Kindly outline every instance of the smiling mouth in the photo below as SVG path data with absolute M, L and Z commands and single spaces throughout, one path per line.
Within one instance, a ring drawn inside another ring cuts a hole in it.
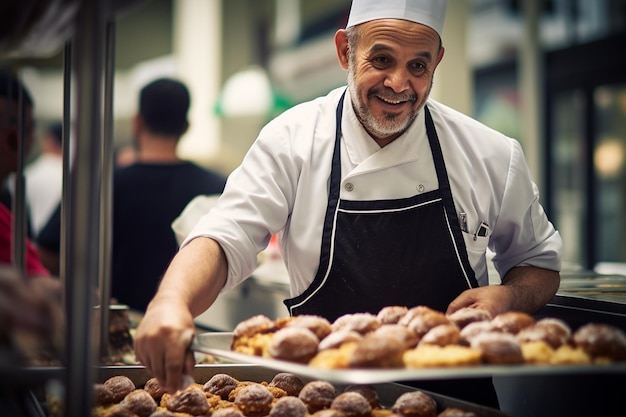
M 400 105 L 406 103 L 410 103 L 415 101 L 415 99 L 409 98 L 397 99 L 393 99 L 387 98 L 380 96 L 376 96 L 378 99 L 384 103 L 392 105 Z

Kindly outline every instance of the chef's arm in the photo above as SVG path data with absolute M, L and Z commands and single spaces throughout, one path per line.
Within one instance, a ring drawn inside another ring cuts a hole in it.
M 531 266 L 521 266 L 510 269 L 502 280 L 502 285 L 492 285 L 466 290 L 450 303 L 447 310 L 448 314 L 464 307 L 485 308 L 494 316 L 507 311 L 519 311 L 534 314 L 552 300 L 560 285 L 560 276 L 559 272 Z
M 157 378 L 161 386 L 171 393 L 181 388 L 184 373 L 191 374 L 195 363 L 193 353 L 187 350 L 195 333 L 194 317 L 206 310 L 216 299 L 226 280 L 228 267 L 226 257 L 220 245 L 212 239 L 199 237 L 186 244 L 174 257 L 163 278 L 156 295 L 150 303 L 138 327 L 135 339 L 135 348 L 138 359 L 146 368 L 149 374 Z
M 187 306 L 194 317 L 198 316 L 212 305 L 225 283 L 228 269 L 226 257 L 221 247 L 215 240 L 204 237 L 198 237 L 183 246 L 173 259 L 167 270 L 159 287 L 158 291 L 151 304 L 172 300 Z

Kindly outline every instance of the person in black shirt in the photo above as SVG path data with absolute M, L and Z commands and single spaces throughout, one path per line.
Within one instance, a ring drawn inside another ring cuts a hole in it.
M 137 160 L 128 166 L 115 168 L 113 179 L 112 271 L 111 296 L 118 302 L 138 311 L 144 311 L 155 292 L 162 275 L 179 247 L 171 224 L 193 198 L 199 195 L 221 194 L 225 185 L 226 177 L 217 172 L 206 169 L 190 161 L 181 160 L 175 151 L 178 141 L 188 128 L 187 114 L 190 104 L 190 95 L 186 86 L 177 80 L 169 79 L 157 79 L 141 89 L 139 99 L 139 111 L 133 121 L 133 135 L 137 151 Z M 44 262 L 51 269 L 58 268 L 60 242 L 60 206 L 36 239 Z

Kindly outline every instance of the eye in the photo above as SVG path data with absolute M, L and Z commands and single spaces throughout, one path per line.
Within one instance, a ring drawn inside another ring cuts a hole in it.
M 379 56 L 372 58 L 371 62 L 375 67 L 380 68 L 387 66 L 391 63 L 391 61 L 388 57 L 384 56 Z
M 408 67 L 410 71 L 414 74 L 420 74 L 426 71 L 427 67 L 426 66 L 423 62 L 413 62 L 408 64 Z

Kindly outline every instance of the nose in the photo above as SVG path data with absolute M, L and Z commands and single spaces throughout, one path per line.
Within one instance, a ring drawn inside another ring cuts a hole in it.
M 409 89 L 409 82 L 410 76 L 409 72 L 405 69 L 400 67 L 389 71 L 383 83 L 385 87 L 391 88 L 394 92 L 399 93 Z

